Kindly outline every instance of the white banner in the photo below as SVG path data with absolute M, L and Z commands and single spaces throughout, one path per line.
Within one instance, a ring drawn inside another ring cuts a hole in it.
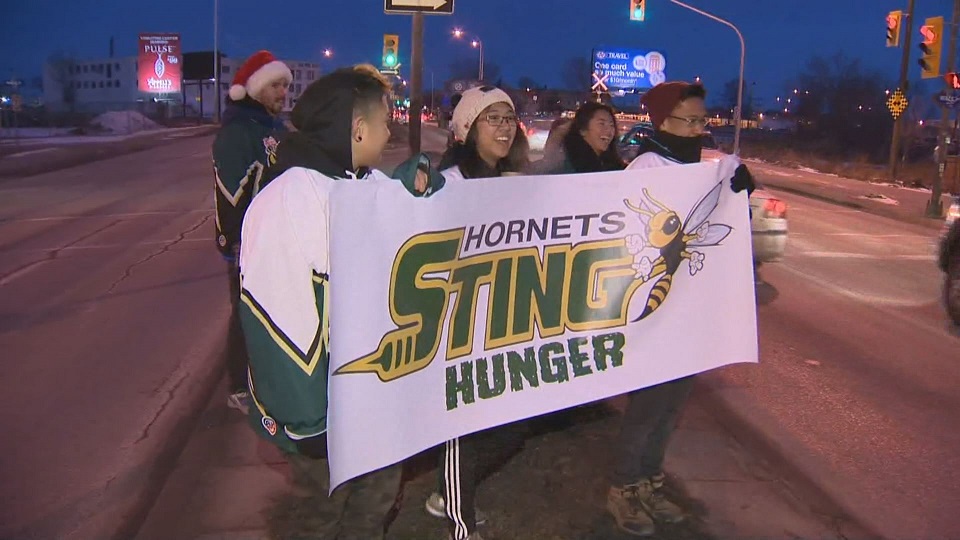
M 331 196 L 331 369 L 328 432 L 332 486 L 404 459 L 454 437 L 616 395 L 732 363 L 758 361 L 758 352 L 750 228 L 746 193 L 734 194 L 716 162 L 641 170 L 580 175 L 496 178 L 452 183 L 429 199 L 413 199 L 398 182 L 337 182 Z

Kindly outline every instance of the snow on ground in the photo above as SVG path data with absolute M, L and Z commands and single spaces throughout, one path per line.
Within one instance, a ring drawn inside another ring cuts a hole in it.
M 118 134 L 134 133 L 140 131 L 156 129 L 160 126 L 137 111 L 112 111 L 101 114 L 92 120 L 92 125 L 101 127 L 107 131 Z

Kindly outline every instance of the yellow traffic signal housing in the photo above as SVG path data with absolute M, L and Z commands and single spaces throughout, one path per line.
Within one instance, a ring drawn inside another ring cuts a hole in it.
M 393 69 L 398 65 L 399 59 L 399 35 L 385 34 L 384 33 L 383 40 L 382 68 Z
M 886 44 L 887 47 L 899 47 L 899 45 L 903 15 L 902 11 L 896 10 L 898 11 L 891 11 L 887 16 L 886 21 L 887 25 Z
M 918 62 L 921 66 L 923 79 L 938 78 L 940 74 L 941 53 L 943 41 L 943 31 L 944 21 L 942 16 L 925 19 L 925 24 L 919 29 L 923 39 L 919 45 L 922 55 Z
M 645 6 L 646 0 L 630 0 L 630 19 L 636 21 L 645 21 Z

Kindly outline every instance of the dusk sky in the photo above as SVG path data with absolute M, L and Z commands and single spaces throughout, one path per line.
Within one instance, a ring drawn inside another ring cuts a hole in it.
M 690 79 L 699 75 L 716 98 L 724 83 L 738 74 L 739 45 L 733 30 L 663 0 L 648 0 L 647 21 L 640 23 L 628 20 L 628 0 L 457 0 L 454 16 L 427 16 L 425 26 L 425 64 L 434 71 L 437 87 L 447 78 L 451 62 L 477 63 L 477 50 L 450 35 L 455 26 L 483 39 L 487 60 L 500 66 L 504 81 L 514 85 L 522 75 L 553 87 L 564 87 L 563 67 L 568 57 L 587 56 L 597 45 L 659 49 L 666 54 L 668 79 Z M 884 48 L 884 17 L 890 9 L 905 9 L 906 0 L 686 0 L 733 22 L 743 31 L 747 45 L 746 79 L 756 82 L 761 106 L 766 106 L 813 53 L 829 55 L 841 50 L 894 81 L 899 73 L 900 49 Z M 168 0 L 164 2 L 31 0 L 4 3 L 0 31 L 0 75 L 29 78 L 40 74 L 43 60 L 58 50 L 79 59 L 107 57 L 110 36 L 116 37 L 116 55 L 134 55 L 138 32 L 180 32 L 185 51 L 213 49 L 213 0 Z M 383 0 L 220 0 L 220 46 L 227 55 L 239 58 L 264 47 L 284 58 L 319 61 L 324 69 L 357 62 L 379 63 L 383 32 L 400 34 L 402 63 L 409 67 L 410 17 L 383 14 Z M 949 20 L 952 3 L 948 0 L 917 0 L 917 20 L 941 14 Z M 911 79 L 919 76 L 915 37 L 910 66 Z M 335 51 L 334 59 L 322 59 L 320 53 L 327 46 Z M 425 70 L 425 86 L 430 86 L 430 72 Z

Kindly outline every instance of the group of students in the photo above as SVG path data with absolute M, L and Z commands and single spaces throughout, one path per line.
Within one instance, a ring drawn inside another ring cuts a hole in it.
M 328 180 L 401 181 L 412 196 L 426 197 L 465 181 L 525 174 L 565 174 L 620 170 L 699 162 L 700 137 L 706 124 L 705 91 L 701 85 L 678 82 L 661 83 L 642 97 L 656 132 L 643 142 L 639 157 L 628 165 L 617 155 L 617 120 L 611 106 L 590 102 L 580 107 L 572 121 L 558 122 L 551 131 L 544 159 L 530 164 L 529 145 L 519 123 L 514 103 L 506 92 L 490 85 L 465 90 L 456 104 L 451 126 L 455 139 L 436 168 L 424 167 L 425 155 L 412 156 L 388 176 L 375 168 L 389 137 L 388 83 L 373 66 L 362 65 L 335 71 L 310 84 L 291 111 L 292 130 L 281 139 L 262 178 L 257 176 L 258 194 L 248 202 L 240 233 L 237 311 L 247 349 L 247 388 L 250 402 L 249 417 L 255 430 L 288 453 L 296 479 L 325 494 L 329 486 L 326 437 L 327 399 L 329 359 L 329 288 L 336 278 L 329 273 Z M 616 447 L 617 459 L 607 496 L 607 507 L 621 532 L 637 536 L 653 535 L 657 523 L 682 520 L 684 511 L 663 496 L 663 461 L 668 440 L 691 388 L 692 376 L 631 392 Z M 528 431 L 522 421 L 460 437 L 442 445 L 437 490 L 425 502 L 426 511 L 446 520 L 451 540 L 480 539 L 485 516 L 475 508 L 477 484 L 502 459 L 521 447 Z M 401 481 L 401 464 L 395 464 L 344 483 L 317 510 L 322 524 L 315 532 L 317 539 L 371 539 L 384 537 L 384 519 L 396 501 Z M 730 184 L 734 192 L 754 189 L 749 172 L 741 165 Z M 249 107 L 257 104 L 256 96 L 243 96 Z

